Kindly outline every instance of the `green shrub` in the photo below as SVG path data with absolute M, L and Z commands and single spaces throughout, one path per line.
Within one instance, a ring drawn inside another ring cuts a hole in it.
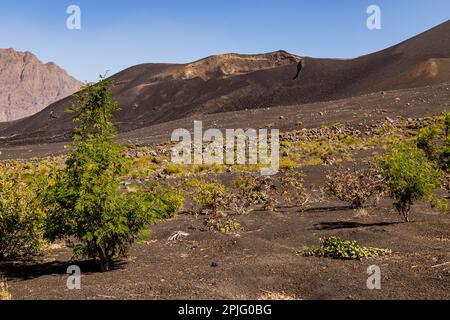
M 202 179 L 191 179 L 186 182 L 186 186 L 190 189 L 190 193 L 196 203 L 200 206 L 199 213 L 209 215 L 218 216 L 224 213 L 226 207 L 228 202 L 228 196 L 227 191 L 225 187 L 221 182 L 217 180 L 212 180 L 210 183 Z
M 132 178 L 137 179 L 142 179 L 150 177 L 155 174 L 156 171 L 158 167 L 158 165 L 153 162 L 154 158 L 151 156 L 143 156 L 141 157 L 135 158 L 131 160 L 130 166 L 130 170 L 129 174 Z
M 185 167 L 182 165 L 177 164 L 169 163 L 163 171 L 164 174 L 171 175 L 178 175 L 183 173 L 186 171 L 186 167 Z
M 222 233 L 229 233 L 237 230 L 241 227 L 240 226 L 239 222 L 232 216 L 223 216 L 225 217 L 221 217 L 211 218 L 206 221 L 206 226 L 207 226 L 209 230 L 214 230 L 218 231 Z
M 436 139 L 439 135 L 439 131 L 437 128 L 433 127 L 425 127 L 419 131 L 417 138 L 417 148 L 422 149 L 430 160 L 436 160 L 437 158 L 436 152 L 437 152 L 434 139 Z
M 408 144 L 403 144 L 394 148 L 382 157 L 378 159 L 378 165 L 381 175 L 383 176 L 388 187 L 388 191 L 391 197 L 396 200 L 395 206 L 398 212 L 406 222 L 409 222 L 409 215 L 411 207 L 415 201 L 420 200 L 433 201 L 435 198 L 434 193 L 435 189 L 441 185 L 443 175 L 436 164 L 428 159 L 424 152 L 416 147 Z
M 445 113 L 443 118 L 442 123 L 422 128 L 417 136 L 417 147 L 424 151 L 429 160 L 435 161 L 439 164 L 440 168 L 449 173 L 450 167 L 450 113 Z
M 45 196 L 48 212 L 47 234 L 51 239 L 60 238 L 75 238 L 78 242 L 74 249 L 74 256 L 86 256 L 95 260 L 102 271 L 107 271 L 116 257 L 126 255 L 131 245 L 145 229 L 147 225 L 166 215 L 161 198 L 152 193 L 137 189 L 131 192 L 123 190 L 120 178 L 127 174 L 127 159 L 121 155 L 123 149 L 114 143 L 115 128 L 112 122 L 113 113 L 120 108 L 112 99 L 111 94 L 112 82 L 102 79 L 96 84 L 85 87 L 81 93 L 75 96 L 76 103 L 72 103 L 70 111 L 75 114 L 74 121 L 78 123 L 73 132 L 73 142 L 70 147 L 66 166 L 55 174 L 55 183 L 47 192 Z
M 10 259 L 21 256 L 40 254 L 44 244 L 44 226 L 45 216 L 41 206 L 37 192 L 39 188 L 34 176 L 27 168 L 16 163 L 9 166 L 5 165 L 1 165 L 0 170 L 0 260 L 6 259 Z
M 166 218 L 170 218 L 176 215 L 182 208 L 184 204 L 185 200 L 184 193 L 183 195 L 182 191 L 175 188 L 169 187 L 163 187 L 158 184 L 147 186 L 146 191 L 152 193 L 160 200 L 154 204 L 158 206 L 157 210 Z
M 228 191 L 222 183 L 216 179 L 212 180 L 209 182 L 202 179 L 191 179 L 186 182 L 186 186 L 191 190 L 189 192 L 199 207 L 196 211 L 201 214 L 207 215 L 205 222 L 206 227 L 210 230 L 216 230 L 225 233 L 237 230 L 240 226 L 233 215 L 234 212 L 230 214 L 226 210 L 230 208 L 233 198 L 228 193 Z
M 280 161 L 280 169 L 283 170 L 293 169 L 299 167 L 299 164 L 292 160 L 293 159 L 287 158 L 282 158 Z
M 303 253 L 304 256 L 327 257 L 336 259 L 353 260 L 360 260 L 364 258 L 370 257 L 374 257 L 390 255 L 393 252 L 389 249 L 383 249 L 367 247 L 360 247 L 356 241 L 344 240 L 334 236 L 332 236 L 323 240 L 319 248 L 313 248 L 305 250 Z

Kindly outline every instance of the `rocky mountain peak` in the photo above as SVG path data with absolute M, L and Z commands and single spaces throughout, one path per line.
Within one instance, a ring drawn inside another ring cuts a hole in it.
M 8 49 L 0 49 L 0 92 L 0 122 L 10 121 L 26 117 L 40 111 L 49 105 L 77 91 L 82 84 L 52 62 L 44 64 L 32 53 L 28 51 L 22 53 L 10 48 Z

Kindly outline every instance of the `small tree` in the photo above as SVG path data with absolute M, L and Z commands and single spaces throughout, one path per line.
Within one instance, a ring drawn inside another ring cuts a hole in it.
M 395 206 L 398 212 L 406 222 L 410 221 L 409 216 L 410 210 L 413 203 L 418 200 L 426 200 L 435 204 L 439 203 L 445 205 L 443 202 L 435 201 L 434 190 L 442 184 L 442 173 L 436 164 L 428 159 L 425 153 L 415 146 L 404 144 L 393 149 L 378 160 L 378 167 L 387 184 L 390 196 L 396 200 Z
M 121 156 L 122 148 L 114 143 L 116 131 L 112 121 L 114 112 L 120 109 L 118 104 L 113 101 L 110 90 L 113 82 L 101 78 L 97 84 L 84 87 L 80 94 L 74 96 L 76 102 L 71 104 L 69 111 L 75 114 L 74 121 L 78 123 L 73 132 L 73 142 L 69 149 L 69 153 L 65 168 L 57 173 L 55 185 L 46 196 L 50 213 L 47 226 L 47 233 L 50 238 L 75 237 L 79 241 L 74 250 L 75 256 L 86 256 L 95 260 L 103 272 L 109 270 L 113 259 L 120 255 L 125 255 L 132 243 L 136 240 L 147 225 L 166 215 L 160 210 L 167 207 L 160 205 L 161 198 L 150 192 L 143 192 L 139 189 L 123 190 L 120 178 L 127 173 L 126 158 Z
M 339 167 L 327 175 L 326 180 L 326 191 L 340 200 L 349 203 L 353 209 L 362 209 L 372 198 L 380 196 L 384 193 L 385 186 L 382 178 L 376 170 L 372 168 L 360 169 L 358 170 L 355 165 L 350 169 L 346 169 Z

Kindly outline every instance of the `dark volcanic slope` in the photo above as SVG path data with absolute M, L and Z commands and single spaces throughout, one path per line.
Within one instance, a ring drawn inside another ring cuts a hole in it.
M 147 64 L 135 66 L 114 75 L 116 81 L 115 96 L 123 108 L 116 119 L 121 131 L 127 131 L 155 124 L 191 116 L 237 110 L 250 109 L 284 105 L 297 105 L 314 102 L 339 99 L 378 91 L 417 87 L 450 81 L 450 20 L 440 25 L 403 43 L 376 53 L 349 60 L 304 58 L 281 51 L 260 55 L 244 55 L 230 54 L 210 57 L 190 64 L 179 65 L 169 64 Z M 46 141 L 61 141 L 71 125 L 70 117 L 64 112 L 68 100 L 62 100 L 33 116 L 13 123 L 0 125 L 0 134 L 5 142 L 16 143 Z M 297 70 L 298 61 L 305 60 L 305 66 L 298 80 L 293 80 Z

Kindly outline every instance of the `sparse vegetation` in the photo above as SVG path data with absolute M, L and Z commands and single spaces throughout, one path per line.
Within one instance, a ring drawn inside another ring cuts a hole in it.
M 442 122 L 423 128 L 419 131 L 417 138 L 417 147 L 424 151 L 429 160 L 437 163 L 441 169 L 446 172 L 450 172 L 450 113 L 445 113 Z
M 311 200 L 311 198 L 304 186 L 304 176 L 303 172 L 294 169 L 290 169 L 282 172 L 280 177 L 281 191 L 281 195 L 287 204 L 293 205 L 297 207 L 302 211 L 306 210 Z
M 235 231 L 239 229 L 240 228 L 240 224 L 239 223 L 234 216 L 227 216 L 229 215 L 225 216 L 212 217 L 206 221 L 206 224 L 209 230 L 216 230 L 222 233 L 227 233 Z
M 170 163 L 164 168 L 163 173 L 169 175 L 176 175 L 181 174 L 186 171 L 185 167 L 182 165 Z
M 165 218 L 171 218 L 183 208 L 185 202 L 185 198 L 184 194 L 180 188 L 167 186 L 168 187 L 163 187 L 159 184 L 151 183 L 144 187 L 145 192 L 158 196 L 159 201 L 156 201 L 152 204 L 156 207 L 153 208 L 158 212 Z M 136 190 L 141 189 L 138 185 Z
M 129 174 L 131 178 L 136 179 L 142 179 L 147 178 L 153 176 L 158 168 L 158 164 L 154 163 L 155 158 L 150 156 L 143 156 L 141 157 L 133 158 L 130 162 L 130 169 Z
M 333 236 L 331 236 L 323 240 L 319 248 L 311 248 L 303 251 L 303 255 L 309 257 L 313 256 L 316 257 L 327 257 L 335 259 L 354 260 L 360 260 L 364 258 L 371 257 L 375 257 L 384 256 L 392 254 L 392 251 L 389 249 L 384 249 L 368 247 L 362 247 L 355 241 L 346 240 Z
M 360 169 L 358 170 L 354 164 L 353 167 L 348 169 L 339 166 L 326 176 L 326 191 L 340 200 L 349 203 L 352 209 L 360 209 L 367 205 L 370 200 L 376 199 L 384 194 L 386 189 L 383 179 L 377 171 L 372 168 Z
M 193 211 L 197 212 L 196 213 L 204 215 L 212 215 L 213 217 L 217 217 L 223 215 L 225 211 L 227 205 L 228 197 L 227 191 L 225 187 L 221 182 L 216 179 L 214 179 L 209 182 L 203 179 L 196 179 L 191 179 L 186 182 L 186 186 L 188 187 L 188 193 L 192 196 L 194 201 L 199 207 Z

